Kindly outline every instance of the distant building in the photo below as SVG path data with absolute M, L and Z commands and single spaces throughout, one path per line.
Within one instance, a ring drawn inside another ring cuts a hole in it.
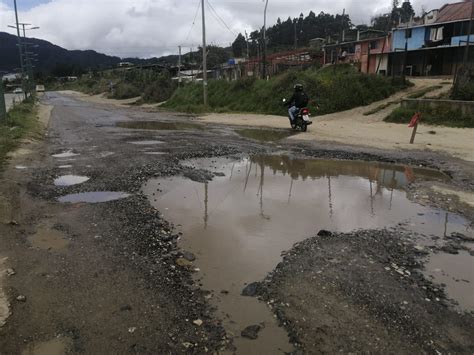
M 462 61 L 465 48 L 467 44 L 469 22 L 473 8 L 471 0 L 445 5 L 438 10 L 432 10 L 417 21 L 402 24 L 393 30 L 392 47 L 390 55 L 390 71 L 397 75 L 402 73 L 419 76 L 430 75 L 453 75 L 457 67 Z M 470 44 L 474 43 L 474 37 L 472 35 Z M 471 31 L 474 35 L 474 25 Z
M 356 31 L 355 38 L 351 40 L 340 43 L 328 44 L 323 47 L 324 55 L 324 64 L 347 63 L 352 64 L 358 68 L 362 73 L 381 74 L 387 74 L 389 54 L 391 50 L 390 34 L 380 31 L 372 30 L 362 31 L 363 32 Z
M 133 67 L 134 65 L 133 63 L 129 62 L 121 62 L 116 65 L 120 68 Z
M 2 76 L 2 81 L 5 82 L 13 82 L 17 80 L 21 79 L 21 74 L 15 73 L 11 73 Z

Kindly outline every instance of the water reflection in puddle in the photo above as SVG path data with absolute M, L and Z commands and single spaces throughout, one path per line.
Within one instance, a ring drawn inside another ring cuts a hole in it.
M 146 121 L 133 121 L 129 122 L 121 122 L 117 123 L 117 127 L 132 129 L 155 130 L 203 130 L 204 126 L 203 125 L 186 122 L 168 122 Z
M 130 195 L 126 193 L 122 192 L 101 191 L 99 192 L 87 192 L 81 193 L 71 194 L 58 198 L 58 201 L 64 203 L 99 203 L 117 200 L 129 197 Z
M 23 165 L 17 165 L 16 164 L 15 169 L 20 170 L 24 170 L 28 169 L 28 167 Z
M 61 165 L 57 167 L 60 169 L 68 169 L 74 167 L 71 165 Z
M 53 154 L 52 157 L 57 158 L 67 158 L 77 156 L 80 154 L 76 153 L 75 153 L 71 150 L 69 150 L 64 152 L 56 154 Z
M 90 178 L 85 176 L 69 175 L 65 175 L 59 177 L 54 180 L 54 185 L 57 186 L 70 186 L 83 183 L 89 180 Z
M 410 229 L 428 235 L 443 235 L 445 230 L 473 234 L 467 222 L 461 218 L 446 220 L 440 211 L 427 208 L 416 204 L 407 199 L 404 186 L 418 179 L 430 179 L 447 180 L 446 176 L 434 171 L 401 166 L 340 161 L 296 160 L 278 156 L 261 156 L 239 161 L 221 160 L 196 160 L 188 163 L 194 166 L 224 173 L 226 177 L 217 177 L 211 182 L 202 184 L 180 177 L 150 180 L 143 188 L 151 203 L 176 225 L 180 225 L 184 236 L 180 246 L 198 255 L 197 265 L 202 271 L 204 289 L 213 290 L 215 294 L 213 301 L 225 322 L 226 329 L 237 336 L 245 326 L 265 322 L 266 326 L 254 342 L 243 339 L 235 339 L 240 353 L 277 353 L 283 351 L 291 351 L 285 333 L 272 320 L 272 315 L 265 305 L 240 295 L 242 289 L 246 283 L 261 280 L 281 261 L 281 252 L 290 249 L 293 244 L 314 235 L 321 229 L 346 232 L 356 229 L 383 228 L 393 226 L 402 221 L 408 222 Z M 219 294 L 224 289 L 228 294 Z

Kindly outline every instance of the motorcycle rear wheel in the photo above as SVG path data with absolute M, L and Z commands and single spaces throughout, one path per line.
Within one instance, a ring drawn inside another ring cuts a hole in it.
M 306 132 L 308 127 L 308 126 L 304 121 L 301 126 L 301 130 L 302 132 Z

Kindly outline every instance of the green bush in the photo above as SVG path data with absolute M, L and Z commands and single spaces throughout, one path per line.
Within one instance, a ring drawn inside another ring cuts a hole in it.
M 134 85 L 128 83 L 122 82 L 116 85 L 115 85 L 112 97 L 116 99 L 125 99 L 134 98 L 140 96 L 141 94 L 140 90 Z
M 404 87 L 402 83 L 393 85 L 391 79 L 380 76 L 361 74 L 348 64 L 320 69 L 310 69 L 303 71 L 289 71 L 267 81 L 250 78 L 231 82 L 210 80 L 208 87 L 209 96 L 208 105 L 208 110 L 222 112 L 249 112 L 286 115 L 286 110 L 282 102 L 283 98 L 289 98 L 292 94 L 294 84 L 299 83 L 303 84 L 307 93 L 311 100 L 310 105 L 314 114 L 323 114 L 346 110 L 386 98 Z M 195 107 L 202 111 L 202 83 L 189 83 L 177 91 L 163 107 L 184 111 L 190 111 Z M 319 105 L 319 111 L 314 111 L 315 105 Z
M 438 108 L 431 108 L 427 107 L 422 110 L 422 114 L 421 123 L 424 123 L 432 125 L 437 125 L 462 128 L 474 128 L 474 115 L 463 115 L 460 110 L 454 110 L 446 105 Z M 401 123 L 408 124 L 415 113 L 420 110 L 401 107 L 394 110 L 390 115 L 385 118 L 385 122 Z

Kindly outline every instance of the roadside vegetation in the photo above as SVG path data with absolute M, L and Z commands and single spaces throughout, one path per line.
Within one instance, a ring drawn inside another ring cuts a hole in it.
M 0 122 L 0 170 L 2 168 L 8 152 L 9 152 L 16 148 L 20 143 L 20 139 L 29 133 L 34 132 L 40 127 L 36 115 L 36 108 L 34 98 L 30 98 L 17 105 L 8 112 L 6 120 Z
M 435 85 L 437 86 L 432 86 L 421 89 L 407 96 L 407 98 L 412 99 L 416 99 L 424 97 L 427 94 L 436 90 L 443 88 L 443 86 L 439 85 Z
M 167 72 L 160 72 L 148 69 L 133 68 L 129 70 L 125 69 L 118 69 L 84 75 L 76 81 L 56 84 L 49 89 L 54 90 L 73 90 L 82 92 L 91 95 L 96 95 L 106 93 L 108 98 L 119 99 L 141 98 L 140 102 L 145 103 L 155 103 L 164 101 L 170 98 L 178 85 L 171 80 L 171 75 Z
M 318 69 L 308 69 L 304 71 L 290 71 L 275 77 L 267 81 L 250 78 L 232 82 L 222 81 L 210 81 L 208 86 L 209 94 L 208 108 L 202 105 L 202 84 L 190 83 L 177 90 L 171 98 L 162 106 L 174 110 L 197 113 L 209 111 L 220 112 L 250 112 L 267 114 L 286 115 L 286 109 L 282 102 L 283 97 L 289 99 L 292 94 L 294 84 L 299 83 L 304 84 L 306 93 L 311 97 L 310 107 L 315 115 L 342 111 L 381 100 L 406 87 L 405 83 L 401 82 L 393 83 L 391 79 L 375 75 L 368 75 L 357 72 L 354 68 L 348 65 L 340 65 Z
M 460 128 L 474 128 L 474 115 L 465 115 L 459 110 L 454 110 L 448 106 L 444 107 L 434 108 L 427 107 L 422 109 L 422 116 L 421 123 L 426 123 L 426 124 Z M 409 108 L 399 107 L 392 112 L 389 116 L 385 118 L 385 122 L 399 123 L 408 124 L 415 113 L 418 110 Z

